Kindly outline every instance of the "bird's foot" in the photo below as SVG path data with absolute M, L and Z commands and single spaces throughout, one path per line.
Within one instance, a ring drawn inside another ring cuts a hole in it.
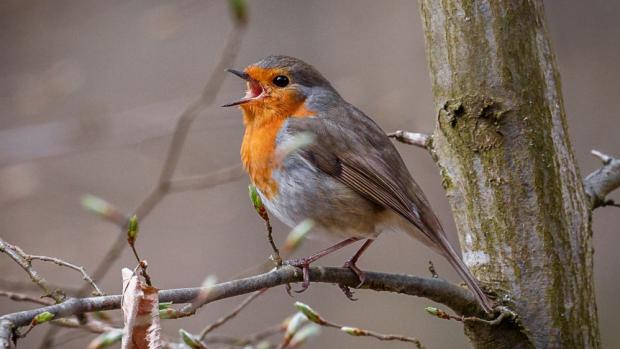
M 309 258 L 303 258 L 299 259 L 287 260 L 282 264 L 292 266 L 302 269 L 303 280 L 301 288 L 299 290 L 295 290 L 296 293 L 301 293 L 308 289 L 310 282 L 309 272 L 310 264 L 313 260 Z M 289 284 L 286 289 L 288 294 L 292 296 L 291 292 L 291 288 Z
M 361 287 L 364 283 L 366 279 L 365 273 L 360 269 L 356 266 L 355 262 L 349 260 L 344 263 L 343 267 L 348 268 L 356 274 L 360 282 L 355 288 Z M 348 299 L 352 301 L 356 301 L 358 299 L 353 297 L 353 291 L 348 286 L 341 284 L 338 285 Z

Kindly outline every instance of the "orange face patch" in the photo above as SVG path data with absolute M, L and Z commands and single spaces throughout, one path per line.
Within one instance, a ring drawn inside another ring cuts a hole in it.
M 272 169 L 278 165 L 274 162 L 275 143 L 276 137 L 285 120 L 289 117 L 310 117 L 317 114 L 305 106 L 305 97 L 298 92 L 294 87 L 277 87 L 272 82 L 273 78 L 279 75 L 288 75 L 287 71 L 280 69 L 267 69 L 255 66 L 250 66 L 244 71 L 255 81 L 261 84 L 265 95 L 261 98 L 240 105 L 243 112 L 245 131 L 241 148 L 241 159 L 244 167 L 249 174 L 252 181 L 268 198 L 272 198 L 277 192 L 277 184 L 272 178 Z

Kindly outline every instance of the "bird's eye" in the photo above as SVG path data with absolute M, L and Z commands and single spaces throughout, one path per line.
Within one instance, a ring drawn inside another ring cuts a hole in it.
M 289 80 L 288 77 L 282 75 L 278 75 L 280 76 L 277 76 L 272 80 L 273 84 L 279 87 L 284 87 L 288 85 L 289 84 Z

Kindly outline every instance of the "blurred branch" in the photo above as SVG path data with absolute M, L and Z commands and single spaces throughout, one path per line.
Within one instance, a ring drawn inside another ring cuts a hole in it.
M 268 288 L 264 288 L 264 289 L 257 291 L 253 293 L 249 296 L 242 302 L 230 313 L 220 318 L 213 323 L 204 328 L 200 334 L 199 338 L 201 341 L 204 340 L 207 335 L 211 332 L 224 324 L 228 321 L 236 316 L 247 306 L 254 300 L 268 290 Z
M 607 195 L 614 190 L 620 187 L 620 160 L 619 160 L 593 149 L 591 153 L 602 161 L 603 165 L 602 167 L 588 175 L 585 179 L 585 187 L 587 195 L 589 196 L 592 209 L 595 209 L 602 206 L 620 206 L 612 200 L 605 199 Z
M 426 298 L 445 305 L 459 314 L 480 316 L 484 315 L 471 293 L 466 289 L 440 279 L 428 278 L 399 274 L 392 274 L 373 272 L 365 272 L 367 281 L 359 288 L 393 292 Z M 267 273 L 251 277 L 213 285 L 206 290 L 202 288 L 187 288 L 164 290 L 159 292 L 159 302 L 191 303 L 199 296 L 203 295 L 202 305 L 219 300 L 249 293 L 289 283 L 302 281 L 302 276 L 297 268 L 286 266 Z M 55 319 L 96 311 L 119 309 L 121 304 L 121 295 L 114 295 L 84 298 L 71 298 L 62 303 L 41 308 L 4 315 L 0 319 L 4 326 L 9 328 L 27 326 L 36 315 L 46 311 L 53 314 Z M 310 280 L 314 282 L 337 284 L 343 284 L 353 288 L 357 287 L 359 283 L 357 276 L 348 268 L 319 267 L 311 267 L 310 272 Z M 4 335 L 0 340 L 9 338 Z
M 397 130 L 397 131 L 387 134 L 389 138 L 393 138 L 403 143 L 420 147 L 426 149 L 430 147 L 432 140 L 432 136 L 427 134 L 405 131 L 401 130 Z
M 243 338 L 239 338 L 226 336 L 210 336 L 206 338 L 203 342 L 207 344 L 224 344 L 237 347 L 244 347 L 261 341 L 269 337 L 274 335 L 285 331 L 286 327 L 282 324 L 277 324 L 279 325 L 272 326 Z
M 12 292 L 8 291 L 0 290 L 0 297 L 5 297 L 11 300 L 21 302 L 29 302 L 42 305 L 50 305 L 54 302 L 39 297 L 35 297 L 20 293 Z
M 194 190 L 201 190 L 216 186 L 217 185 L 227 183 L 242 177 L 244 174 L 241 165 L 234 165 L 204 175 L 200 175 L 177 178 L 169 180 L 167 186 L 168 191 L 173 192 L 178 192 Z
M 190 126 L 203 109 L 212 104 L 225 76 L 225 68 L 234 61 L 238 53 L 245 30 L 245 25 L 237 23 L 230 35 L 219 60 L 211 76 L 205 85 L 199 99 L 189 105 L 179 118 L 173 134 L 157 185 L 151 192 L 136 208 L 132 213 L 144 220 L 152 210 L 161 200 L 169 190 L 175 186 L 175 181 L 171 179 L 177 166 Z M 103 259 L 93 273 L 93 280 L 100 280 L 109 270 L 120 256 L 126 242 L 125 235 L 125 221 L 116 240 L 105 254 Z M 208 180 L 212 179 L 219 184 L 225 181 L 222 176 L 217 174 L 212 177 L 206 176 L 199 183 L 204 187 L 209 185 Z M 228 181 L 233 177 L 234 171 L 230 171 Z M 183 187 L 182 182 L 177 182 L 176 187 Z M 82 287 L 81 294 L 83 295 L 86 287 Z M 187 188 L 187 181 L 184 188 Z

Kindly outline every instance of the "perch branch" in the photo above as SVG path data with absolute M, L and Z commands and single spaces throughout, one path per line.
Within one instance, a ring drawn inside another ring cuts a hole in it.
M 480 316 L 484 314 L 478 305 L 473 296 L 468 290 L 440 279 L 426 278 L 400 274 L 391 274 L 375 272 L 366 272 L 366 282 L 359 288 L 380 291 L 386 291 L 427 298 L 447 306 L 459 314 Z M 211 286 L 207 292 L 201 288 L 188 288 L 164 290 L 159 292 L 160 302 L 191 303 L 199 295 L 206 294 L 202 305 L 222 299 L 250 293 L 288 283 L 303 281 L 299 270 L 293 267 L 287 266 L 260 275 L 222 283 Z M 62 303 L 36 309 L 9 314 L 0 317 L 0 323 L 4 326 L 4 330 L 0 328 L 0 333 L 5 333 L 4 337 L 0 337 L 0 341 L 10 339 L 5 335 L 11 333 L 9 329 L 28 325 L 37 314 L 46 311 L 51 313 L 58 319 L 89 312 L 119 309 L 121 301 L 121 295 L 104 296 L 83 298 L 71 298 Z M 310 270 L 310 280 L 314 282 L 337 284 L 341 284 L 356 288 L 360 282 L 357 277 L 349 268 L 313 267 Z
M 589 196 L 592 209 L 595 209 L 602 206 L 616 205 L 613 200 L 606 199 L 606 196 L 611 192 L 620 186 L 620 160 L 607 155 L 593 149 L 592 154 L 597 157 L 603 162 L 603 166 L 590 174 L 585 179 L 585 186 L 586 192 Z

